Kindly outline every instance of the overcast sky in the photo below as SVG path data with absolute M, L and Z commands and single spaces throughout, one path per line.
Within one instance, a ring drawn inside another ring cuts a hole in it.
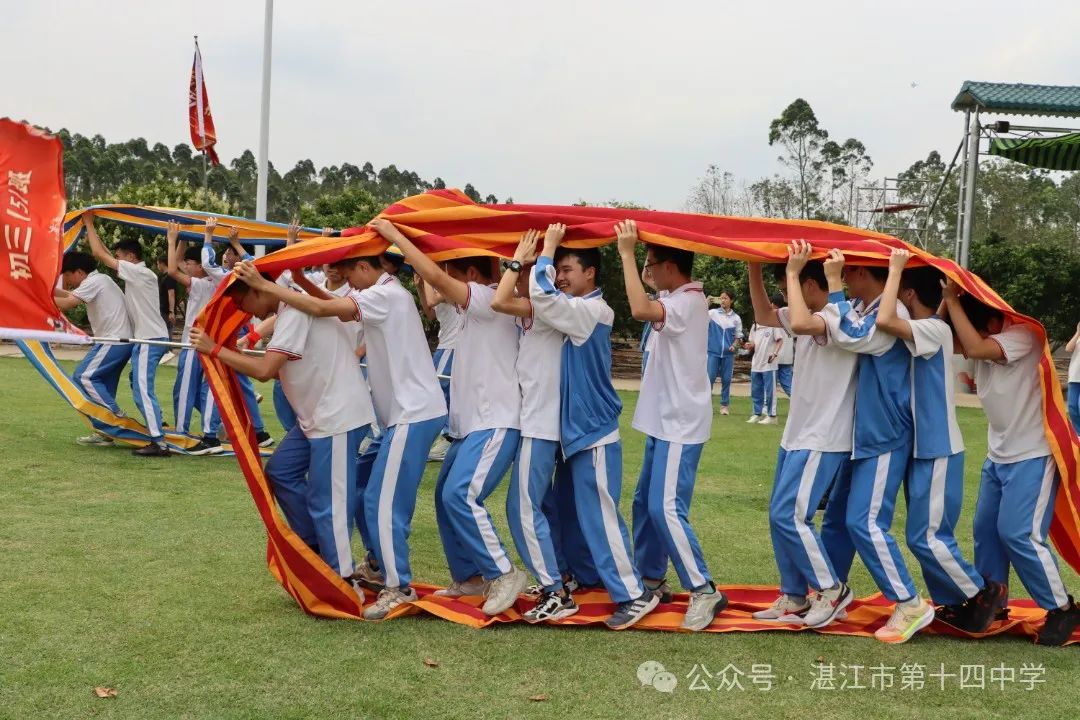
M 277 0 L 275 4 L 270 159 L 283 172 L 304 157 L 321 165 L 371 161 L 378 168 L 390 163 L 457 187 L 471 181 L 479 191 L 530 203 L 625 200 L 660 209 L 682 209 L 689 190 L 711 162 L 749 181 L 779 170 L 767 138 L 768 125 L 793 99 L 803 96 L 834 139 L 862 139 L 875 162 L 874 177 L 895 173 L 936 148 L 949 158 L 959 141 L 962 120 L 949 106 L 964 79 L 1080 85 L 1080 46 L 1060 30 L 1080 24 L 1080 2 L 916 1 L 903 3 L 849 2 L 622 0 L 471 1 Z M 27 0 L 5 3 L 0 35 L 6 69 L 0 79 L 0 114 L 118 141 L 140 136 L 170 145 L 189 141 L 186 104 L 194 33 L 199 35 L 222 159 L 257 146 L 264 0 Z

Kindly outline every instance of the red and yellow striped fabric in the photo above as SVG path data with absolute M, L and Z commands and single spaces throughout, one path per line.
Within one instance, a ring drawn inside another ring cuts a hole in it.
M 745 261 L 783 262 L 791 240 L 805 239 L 814 246 L 816 258 L 822 258 L 831 247 L 841 249 L 852 264 L 886 265 L 892 248 L 907 247 L 915 256 L 911 264 L 929 264 L 943 271 L 980 300 L 1004 312 L 1012 320 L 1031 326 L 1045 341 L 1040 371 L 1045 411 L 1045 430 L 1062 476 L 1050 534 L 1064 561 L 1080 572 L 1080 490 L 1077 471 L 1080 448 L 1067 416 L 1063 397 L 1040 322 L 1015 312 L 981 279 L 947 259 L 937 257 L 887 235 L 824 222 L 731 217 L 593 207 L 521 205 L 477 205 L 458 190 L 436 190 L 396 202 L 381 213 L 436 261 L 474 255 L 511 256 L 522 232 L 558 221 L 567 224 L 565 244 L 572 247 L 594 247 L 614 241 L 613 224 L 624 219 L 634 219 L 644 242 L 683 248 L 699 253 Z M 269 535 L 268 563 L 273 573 L 307 613 L 331 617 L 360 617 L 360 604 L 354 593 L 288 528 L 278 512 L 256 451 L 253 433 L 232 372 L 216 360 L 201 356 L 233 446 Z M 259 259 L 255 265 L 275 277 L 283 270 L 383 252 L 389 246 L 375 233 L 364 227 L 342 231 L 342 237 L 308 239 Z M 215 339 L 230 338 L 247 318 L 222 292 L 230 280 L 223 285 L 198 320 Z

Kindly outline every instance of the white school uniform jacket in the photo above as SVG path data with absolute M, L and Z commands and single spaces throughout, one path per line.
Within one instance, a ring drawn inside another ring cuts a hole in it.
M 358 360 L 355 354 L 355 330 L 335 317 L 316 318 L 281 302 L 279 306 L 273 337 L 266 351 L 285 354 L 289 358 L 278 373 L 286 397 L 297 416 L 297 421 L 306 437 L 316 439 L 347 432 L 371 424 L 375 417 L 369 387 L 358 370 Z M 354 462 L 355 458 L 344 458 L 342 462 Z
M 825 452 L 851 452 L 855 407 L 856 381 L 858 356 L 830 342 L 827 334 L 822 336 L 801 336 L 796 344 L 789 413 L 781 441 L 781 447 L 787 451 L 806 450 Z M 790 311 L 786 307 L 777 311 L 782 328 L 791 331 Z
M 778 364 L 775 357 L 770 363 L 769 358 L 778 353 L 777 341 L 782 340 L 785 334 L 782 329 L 754 324 L 751 329 L 748 338 L 754 345 L 751 367 L 751 372 L 765 372 L 776 371 Z
M 187 289 L 187 295 L 185 315 L 185 322 L 182 334 L 181 342 L 189 343 L 190 330 L 198 316 L 208 303 L 215 292 L 217 283 L 207 277 L 200 278 L 190 277 L 190 283 Z
M 447 302 L 442 302 L 434 307 L 433 311 L 439 324 L 437 344 L 437 349 L 451 349 L 455 348 L 461 329 L 463 321 L 463 316 L 454 305 Z
M 118 260 L 117 275 L 125 282 L 124 291 L 124 300 L 128 315 L 131 321 L 134 337 L 140 339 L 167 338 L 169 333 L 164 319 L 160 313 L 158 282 L 158 276 L 142 262 L 134 263 Z
M 992 462 L 1008 464 L 1050 455 L 1051 451 L 1044 432 L 1044 415 L 1041 384 L 1038 369 L 1043 348 L 1035 331 L 1021 324 L 1008 321 L 1001 333 L 990 336 L 1002 349 L 1004 356 L 1001 361 L 976 361 L 974 371 L 978 396 L 988 420 L 988 457 Z
M 912 441 L 911 387 L 910 382 L 911 356 L 906 343 L 886 333 L 878 331 L 875 324 L 880 297 L 867 305 L 858 300 L 849 301 L 843 291 L 829 294 L 829 302 L 821 313 L 826 322 L 830 342 L 859 356 L 852 458 L 857 459 L 871 458 L 909 446 Z M 910 319 L 906 308 L 898 302 L 896 311 L 899 318 Z
M 93 269 L 72 293 L 87 305 L 87 317 L 94 335 L 104 337 L 132 338 L 131 324 L 126 310 L 124 294 L 112 278 Z
M 520 426 L 522 437 L 555 441 L 560 441 L 561 377 L 563 344 L 566 338 L 561 332 L 534 317 L 517 319 L 520 335 L 518 347 L 517 370 L 521 399 L 521 411 Z
M 653 326 L 653 342 L 642 379 L 640 395 L 635 411 L 632 426 L 637 430 L 657 439 L 681 444 L 701 444 L 709 439 L 712 422 L 712 401 L 707 372 L 707 349 L 710 319 L 701 283 L 691 282 L 656 298 L 664 308 L 664 318 Z
M 535 317 L 567 336 L 562 349 L 560 428 L 564 457 L 571 457 L 579 451 L 619 441 L 618 421 L 622 406 L 611 379 L 611 335 L 614 313 L 598 289 L 581 298 L 559 293 L 554 284 L 556 273 L 551 258 L 539 257 L 530 277 L 530 296 Z
M 450 399 L 449 434 L 456 439 L 477 431 L 504 428 L 519 429 L 521 409 L 517 370 L 518 348 L 518 330 L 513 316 L 495 312 L 491 306 L 496 286 L 469 282 L 469 296 L 465 306 L 459 309 L 462 319 L 461 330 L 454 349 L 454 366 L 450 382 Z
M 381 427 L 388 428 L 401 423 L 414 423 L 436 418 L 446 414 L 446 404 L 430 355 L 420 316 L 412 295 L 391 275 L 383 273 L 374 285 L 363 290 L 353 290 L 348 294 L 357 306 L 356 320 L 362 322 L 366 347 L 370 388 L 377 418 Z
M 914 339 L 907 344 L 911 353 L 911 396 L 914 437 L 913 458 L 928 459 L 947 457 L 964 450 L 963 439 L 956 419 L 952 360 L 954 343 L 952 329 L 937 316 L 925 319 L 909 321 Z

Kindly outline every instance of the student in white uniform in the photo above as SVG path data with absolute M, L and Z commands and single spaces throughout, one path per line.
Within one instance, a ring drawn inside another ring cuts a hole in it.
M 96 232 L 93 213 L 87 212 L 83 216 L 87 237 L 94 256 L 98 261 L 117 272 L 118 277 L 124 281 L 124 300 L 128 315 L 131 320 L 134 339 L 168 342 L 168 329 L 159 312 L 158 276 L 143 262 L 143 248 L 137 241 L 122 241 L 117 243 L 115 256 L 103 244 Z M 170 452 L 164 441 L 164 432 L 161 409 L 156 395 L 155 382 L 158 364 L 169 348 L 157 345 L 135 344 L 131 356 L 131 384 L 135 403 L 145 420 L 150 443 L 131 452 L 142 457 L 168 457 Z
M 746 423 L 773 424 L 777 423 L 776 416 L 777 359 L 786 333 L 780 328 L 763 326 L 755 323 L 749 332 L 748 341 L 744 344 L 744 348 L 753 352 L 751 366 L 751 386 L 752 414 Z
M 1076 332 L 1066 345 L 1066 351 L 1071 354 L 1068 372 L 1067 405 L 1070 419 L 1075 432 L 1080 433 L 1080 323 L 1078 323 Z
M 277 312 L 274 334 L 264 357 L 253 357 L 228 349 L 196 327 L 189 334 L 198 351 L 218 359 L 238 372 L 264 381 L 278 376 L 297 416 L 297 425 L 288 433 L 266 465 L 266 472 L 289 525 L 339 576 L 350 581 L 354 567 L 351 546 L 351 535 L 355 506 L 355 458 L 361 441 L 374 417 L 371 395 L 359 372 L 355 349 L 355 330 L 333 318 L 317 318 L 280 302 L 263 288 L 275 285 L 266 278 L 266 284 L 252 287 L 242 281 L 232 283 L 227 292 L 244 312 L 264 317 Z
M 931 267 L 904 269 L 912 255 L 905 249 L 893 249 L 876 322 L 878 328 L 905 341 L 911 351 L 911 399 L 914 422 L 913 453 L 905 486 L 908 510 L 906 533 L 908 546 L 919 562 L 932 601 L 938 606 L 935 617 L 972 633 L 984 633 L 993 621 L 1006 588 L 993 580 L 985 580 L 961 554 L 954 532 L 963 503 L 964 446 L 955 413 L 952 329 L 936 314 L 942 300 L 942 273 Z M 910 319 L 901 319 L 896 312 L 898 299 L 908 311 Z
M 416 281 L 417 289 L 425 315 L 430 320 L 435 320 L 438 324 L 438 337 L 433 359 L 448 408 L 450 404 L 450 378 L 453 371 L 454 351 L 465 316 L 453 304 L 447 301 L 418 275 Z M 446 426 L 441 437 L 436 442 L 429 454 L 429 461 L 443 461 L 449 448 L 448 434 L 450 425 Z
M 235 270 L 240 278 L 292 306 L 318 317 L 336 317 L 343 322 L 359 321 L 363 323 L 369 382 L 378 423 L 382 431 L 379 447 L 364 494 L 363 503 L 370 541 L 385 583 L 375 603 L 364 610 L 364 619 L 381 620 L 398 606 L 417 599 L 416 591 L 410 585 L 412 574 L 408 541 L 419 487 L 431 445 L 445 423 L 446 409 L 429 355 L 420 317 L 413 297 L 396 278 L 385 272 L 381 256 L 351 258 L 334 263 L 353 289 L 345 298 L 329 294 L 297 275 L 296 281 L 305 292 L 299 293 L 262 279 L 252 262 L 243 262 Z
M 179 432 L 188 433 L 194 410 L 198 409 L 201 416 L 202 438 L 188 453 L 194 455 L 217 454 L 222 452 L 221 443 L 214 433 L 214 400 L 195 350 L 185 347 L 180 351 L 173 391 L 175 425 Z M 169 276 L 185 288 L 187 297 L 184 323 L 181 342 L 187 345 L 195 320 L 214 294 L 217 285 L 208 278 L 202 268 L 199 248 L 191 247 L 184 251 L 183 269 L 180 264 L 178 243 L 179 225 L 170 221 L 167 232 L 168 251 L 166 268 Z
M 1080 624 L 1080 610 L 1067 592 L 1047 537 L 1053 514 L 1060 478 L 1044 429 L 1044 411 L 1039 366 L 1046 345 L 1032 328 L 1006 319 L 1003 314 L 968 295 L 951 279 L 943 290 L 948 315 L 965 356 L 974 359 L 977 392 L 988 421 L 988 454 L 984 463 L 974 521 L 975 567 L 985 579 L 1007 585 L 1011 565 L 1036 603 L 1047 611 L 1046 620 L 1036 640 L 1041 645 L 1062 645 Z
M 530 296 L 535 317 L 563 333 L 560 426 L 561 447 L 572 478 L 578 520 L 601 581 L 618 607 L 605 624 L 614 629 L 623 629 L 636 623 L 660 603 L 655 591 L 646 588 L 633 561 L 627 529 L 618 509 L 622 486 L 622 451 L 618 422 L 622 405 L 611 381 L 611 334 L 614 312 L 604 300 L 596 283 L 600 267 L 599 249 L 559 248 L 566 231 L 565 225 L 553 224 L 545 232 L 543 252 L 534 267 L 530 283 Z
M 528 289 L 530 264 L 534 263 L 539 231 L 529 229 L 520 241 L 512 260 L 504 263 L 504 272 L 492 303 L 492 309 L 516 318 L 520 334 L 516 366 L 521 400 L 521 436 L 510 478 L 506 507 L 508 523 L 519 555 L 539 584 L 539 597 L 535 606 L 522 615 L 527 622 L 556 621 L 579 612 L 569 587 L 571 579 L 559 562 L 563 552 L 558 531 L 563 523 L 577 519 L 559 517 L 553 482 L 559 453 L 561 356 L 565 335 L 534 317 Z
M 125 309 L 123 293 L 112 278 L 97 271 L 95 259 L 88 254 L 76 251 L 64 253 L 62 264 L 63 289 L 56 288 L 54 295 L 58 308 L 66 311 L 85 303 L 92 334 L 99 337 L 131 338 L 131 325 Z M 131 357 L 132 346 L 128 344 L 106 343 L 95 343 L 76 367 L 72 378 L 89 399 L 108 408 L 116 415 L 124 415 L 116 401 L 115 396 L 122 372 Z M 95 432 L 87 436 L 77 438 L 78 443 L 86 445 L 112 446 L 114 442 L 103 434 Z
M 728 598 L 715 587 L 697 536 L 688 518 L 701 452 L 710 435 L 712 419 L 711 393 L 706 370 L 709 323 L 708 306 L 700 283 L 692 281 L 693 252 L 656 245 L 647 245 L 646 262 L 659 297 L 651 300 L 645 292 L 634 251 L 639 239 L 635 221 L 629 220 L 615 226 L 627 297 L 635 320 L 651 322 L 656 339 L 645 370 L 632 426 L 646 435 L 644 456 L 633 505 L 634 545 L 636 564 L 648 589 L 661 588 L 669 561 L 673 562 L 683 587 L 690 592 L 690 601 L 681 628 L 694 632 L 707 628 L 727 604 Z
M 455 370 L 451 380 L 450 435 L 453 440 L 436 483 L 436 515 L 453 583 L 446 591 L 447 596 L 476 594 L 474 590 L 487 584 L 483 613 L 492 616 L 502 613 L 514 603 L 527 584 L 527 575 L 512 565 L 484 504 L 512 463 L 520 436 L 520 401 L 516 368 L 518 332 L 513 318 L 492 310 L 496 286 L 491 257 L 470 257 L 447 261 L 445 270 L 425 255 L 388 220 L 378 218 L 369 225 L 398 248 L 424 281 L 461 311 L 463 319 L 455 350 Z
M 779 309 L 768 298 L 760 263 L 749 264 L 750 292 L 757 324 L 779 328 L 802 337 L 797 343 L 789 414 L 780 444 L 769 508 L 770 535 L 780 576 L 780 593 L 770 608 L 753 613 L 755 619 L 800 624 L 819 629 L 843 617 L 854 596 L 846 583 L 856 550 L 847 533 L 843 492 L 849 483 L 854 413 L 857 356 L 830 343 L 821 313 L 828 301 L 828 286 L 821 262 L 808 262 L 812 249 L 804 242 L 792 243 L 782 283 L 790 305 Z M 826 508 L 820 534 L 814 524 L 814 516 L 830 486 L 835 492 Z

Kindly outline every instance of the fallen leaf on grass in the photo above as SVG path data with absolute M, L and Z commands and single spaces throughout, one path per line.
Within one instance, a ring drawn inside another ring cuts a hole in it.
M 545 694 L 538 694 L 529 697 L 528 699 L 533 702 L 544 702 L 549 700 L 549 696 Z
M 97 697 L 102 698 L 113 698 L 117 697 L 117 690 L 113 688 L 103 687 L 96 687 L 94 691 Z
M 440 666 L 439 662 L 433 659 L 429 658 L 424 658 L 423 663 L 426 667 L 436 668 Z

